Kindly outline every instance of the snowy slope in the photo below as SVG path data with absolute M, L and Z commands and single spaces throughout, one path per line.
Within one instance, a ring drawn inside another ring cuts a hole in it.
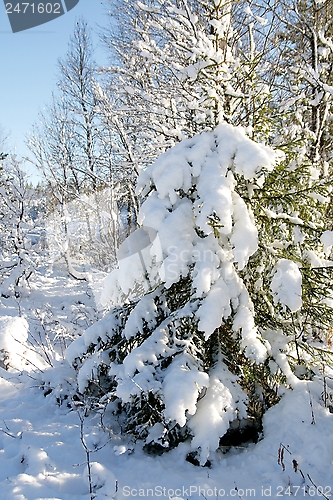
M 97 498 L 122 499 L 136 497 L 193 499 L 231 497 L 239 498 L 254 497 L 288 497 L 290 492 L 298 498 L 323 498 L 322 493 L 329 499 L 333 494 L 332 464 L 333 454 L 332 432 L 333 428 L 333 416 L 324 405 L 322 396 L 323 384 L 315 381 L 299 381 L 292 390 L 285 394 L 278 406 L 271 408 L 264 417 L 264 439 L 255 445 L 219 450 L 211 455 L 211 468 L 195 466 L 185 460 L 191 446 L 186 443 L 161 456 L 148 455 L 129 438 L 120 434 L 119 423 L 105 415 L 104 422 L 111 432 L 103 432 L 100 428 L 99 416 L 91 414 L 85 420 L 83 429 L 84 441 L 91 452 L 92 472 Z M 15 367 L 10 371 L 0 370 L 0 500 L 87 500 L 94 497 L 89 492 L 86 468 L 87 456 L 80 437 L 80 410 L 70 399 L 64 400 L 60 407 L 56 400 L 71 392 L 72 369 L 61 359 L 61 340 L 52 359 L 53 368 L 37 354 L 35 360 L 39 360 L 41 369 L 23 362 L 24 371 L 21 375 Z M 8 315 L 19 325 L 24 338 L 25 320 L 18 319 L 21 313 L 29 324 L 29 335 L 45 334 L 35 311 L 46 312 L 43 325 L 47 333 L 58 332 L 58 339 L 66 338 L 65 331 L 71 339 L 82 332 L 96 314 L 93 289 L 89 285 L 63 276 L 63 270 L 59 269 L 52 273 L 39 273 L 33 279 L 29 296 L 21 299 L 19 303 L 13 299 L 3 299 L 1 306 L 1 340 L 8 329 Z M 285 445 L 283 463 L 278 464 L 278 451 L 281 444 Z M 333 386 L 328 378 L 327 394 L 333 393 Z M 37 351 L 42 352 L 36 343 Z
M 322 498 L 320 485 L 328 498 L 333 492 L 332 469 L 332 431 L 333 415 L 319 404 L 320 388 L 313 384 L 300 383 L 296 391 L 287 393 L 280 404 L 267 412 L 264 423 L 266 439 L 255 445 L 232 449 L 225 454 L 222 449 L 215 454 L 210 468 L 194 466 L 184 460 L 189 447 L 184 444 L 164 455 L 155 457 L 144 454 L 134 443 L 117 435 L 117 426 L 113 423 L 114 432 L 109 435 L 99 430 L 98 418 L 88 417 L 84 427 L 86 442 L 90 449 L 107 445 L 91 455 L 91 461 L 97 463 L 97 485 L 106 484 L 96 491 L 98 498 L 115 498 L 120 499 L 137 496 L 194 498 L 232 496 L 238 498 L 255 497 L 270 496 L 275 497 L 288 496 L 287 486 L 297 498 L 311 497 Z M 24 380 L 2 371 L 0 381 L 0 418 L 2 431 L 0 435 L 0 499 L 5 500 L 81 500 L 90 498 L 85 469 L 86 456 L 80 440 L 80 421 L 77 411 L 66 407 L 60 408 L 54 405 L 53 395 L 44 396 L 42 391 L 34 387 L 27 388 Z M 283 460 L 285 468 L 277 462 L 280 443 L 286 446 Z M 304 476 L 294 470 L 293 461 L 295 459 Z M 319 487 L 312 486 L 311 480 Z

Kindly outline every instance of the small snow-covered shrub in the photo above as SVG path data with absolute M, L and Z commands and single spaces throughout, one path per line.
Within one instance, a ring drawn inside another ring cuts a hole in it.
M 34 345 L 29 338 L 29 324 L 25 318 L 16 316 L 0 316 L 0 367 L 9 371 L 30 372 L 34 372 L 34 376 L 32 380 L 36 381 L 38 377 L 43 374 L 44 370 L 48 365 L 45 358 L 45 353 L 41 353 L 41 349 Z
M 28 187 L 26 175 L 16 157 L 11 155 L 7 159 L 0 180 L 0 297 L 7 298 L 14 294 L 17 298 L 27 293 L 29 279 L 35 271 L 38 264 L 41 260 L 43 249 L 42 237 L 43 231 L 43 224 L 41 217 L 43 210 L 43 200 L 38 188 Z
M 25 369 L 28 363 L 27 358 L 27 352 L 28 348 L 27 344 L 28 334 L 28 323 L 23 317 L 15 317 L 5 316 L 0 318 L 0 366 L 6 370 L 10 369 L 21 370 Z
M 98 498 L 102 498 L 104 497 L 109 499 L 114 497 L 116 493 L 116 486 L 117 482 L 116 478 L 112 472 L 101 464 L 97 462 L 91 462 L 86 466 L 83 477 L 85 484 L 89 487 L 91 495 L 95 495 L 98 491 Z
M 124 415 L 123 429 L 145 440 L 145 444 L 169 449 L 188 437 L 194 450 L 199 450 L 199 463 L 204 464 L 212 451 L 217 449 L 230 428 L 242 427 L 242 422 L 252 421 L 259 429 L 263 412 L 279 400 L 279 386 L 284 382 L 290 387 L 297 381 L 289 355 L 297 342 L 290 334 L 295 314 L 301 315 L 304 307 L 302 263 L 297 254 L 283 252 L 285 246 L 275 244 L 279 251 L 272 251 L 267 224 L 260 225 L 266 195 L 265 184 L 281 166 L 285 156 L 250 140 L 242 129 L 223 124 L 215 130 L 184 141 L 167 152 L 141 174 L 137 191 L 146 197 L 139 214 L 140 228 L 123 243 L 119 250 L 119 268 L 109 275 L 105 282 L 104 301 L 110 305 L 110 312 L 67 349 L 67 358 L 77 370 L 78 390 L 89 399 L 105 406 L 111 402 L 114 410 Z M 279 222 L 289 220 L 287 215 L 277 218 Z M 295 230 L 296 215 L 291 221 Z

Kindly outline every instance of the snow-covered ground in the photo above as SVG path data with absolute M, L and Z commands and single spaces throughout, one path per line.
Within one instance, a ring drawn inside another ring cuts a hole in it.
M 7 361 L 14 366 L 8 370 L 0 369 L 0 500 L 77 500 L 111 498 L 121 499 L 134 497 L 191 499 L 266 497 L 333 498 L 333 416 L 323 402 L 323 387 L 320 381 L 299 381 L 294 390 L 286 393 L 279 404 L 268 411 L 264 419 L 264 438 L 256 444 L 220 450 L 213 454 L 210 467 L 198 467 L 184 460 L 191 447 L 185 442 L 170 452 L 160 456 L 147 455 L 141 447 L 127 436 L 121 436 L 119 425 L 106 414 L 103 422 L 110 432 L 100 430 L 100 416 L 92 413 L 82 419 L 82 408 L 69 399 L 57 404 L 63 396 L 61 384 L 65 379 L 71 391 L 72 370 L 62 358 L 63 348 L 99 317 L 93 292 L 98 290 L 99 276 L 94 277 L 94 286 L 65 277 L 62 269 L 54 272 L 40 272 L 32 279 L 30 295 L 19 300 L 3 299 L 0 306 L 1 349 L 5 349 L 14 336 L 19 337 L 11 343 L 17 346 L 17 358 Z M 87 468 L 87 451 L 90 459 L 93 493 L 89 491 Z M 47 337 L 56 345 L 56 352 L 48 350 Z M 18 369 L 21 364 L 25 371 L 21 374 Z M 24 340 L 28 332 L 28 343 Z

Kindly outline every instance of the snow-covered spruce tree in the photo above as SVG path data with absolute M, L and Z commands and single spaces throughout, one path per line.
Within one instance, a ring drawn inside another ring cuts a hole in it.
M 116 401 L 126 416 L 124 423 L 125 429 L 149 443 L 155 442 L 167 448 L 190 436 L 193 449 L 200 449 L 200 462 L 204 465 L 210 453 L 219 446 L 220 438 L 226 434 L 231 422 L 248 418 L 248 396 L 242 388 L 243 373 L 265 362 L 270 345 L 262 339 L 256 327 L 253 304 L 240 273 L 246 271 L 248 260 L 258 249 L 258 233 L 251 210 L 237 192 L 237 178 L 244 180 L 264 179 L 265 175 L 274 168 L 275 154 L 271 149 L 252 142 L 242 129 L 224 123 L 213 132 L 207 132 L 184 141 L 163 155 L 139 177 L 138 191 L 148 196 L 140 211 L 141 227 L 128 238 L 128 257 L 119 260 L 119 268 L 109 275 L 106 287 L 106 299 L 111 303 L 111 311 L 68 348 L 67 357 L 77 368 L 79 392 L 96 401 Z
M 332 321 L 331 266 L 330 255 L 332 239 L 328 217 L 330 187 L 310 158 L 307 138 L 294 133 L 293 122 L 283 110 L 276 116 L 279 72 L 269 92 L 260 92 L 262 73 L 249 24 L 249 45 L 237 53 L 247 65 L 239 69 L 240 77 L 228 72 L 225 82 L 231 77 L 233 93 L 224 88 L 219 104 L 222 114 L 216 114 L 215 100 L 211 100 L 204 112 L 207 127 L 213 127 L 213 116 L 247 125 L 247 133 L 262 141 L 274 140 L 286 154 L 271 172 L 248 176 L 236 167 L 236 159 L 241 147 L 232 150 L 232 141 L 224 125 L 215 133 L 221 140 L 214 141 L 216 158 L 224 154 L 232 175 L 220 170 L 221 177 L 203 177 L 204 168 L 200 169 L 200 178 L 185 175 L 182 158 L 190 171 L 198 162 L 202 167 L 210 164 L 200 146 L 191 148 L 196 156 L 181 155 L 185 144 L 209 144 L 203 138 L 214 137 L 214 133 L 208 133 L 176 147 L 160 159 L 142 175 L 140 185 L 147 198 L 141 210 L 141 223 L 150 238 L 152 229 L 157 232 L 148 261 L 142 269 L 142 256 L 130 264 L 127 259 L 120 260 L 120 269 L 109 278 L 109 297 L 113 309 L 103 321 L 88 331 L 67 353 L 77 368 L 80 391 L 94 401 L 116 401 L 125 416 L 124 428 L 149 442 L 154 440 L 168 448 L 187 436 L 192 436 L 192 446 L 201 448 L 202 463 L 228 428 L 230 422 L 247 414 L 259 420 L 263 411 L 278 400 L 277 388 L 284 382 L 291 388 L 298 383 L 298 377 L 316 376 L 331 354 L 322 349 L 329 338 Z M 250 217 L 237 216 L 237 209 L 230 213 L 228 204 L 208 205 L 199 192 L 205 185 L 220 193 L 221 183 L 230 181 L 234 208 L 238 199 Z M 256 327 L 260 345 L 266 352 L 258 363 L 252 360 L 243 337 L 247 334 L 240 321 L 242 311 L 250 316 L 245 325 Z M 238 229 L 252 219 L 257 242 L 253 247 L 245 229 L 248 246 L 246 260 L 239 257 Z M 140 116 L 146 124 L 144 100 L 160 103 L 147 89 L 140 94 L 134 92 L 135 83 L 127 87 L 124 79 L 123 86 L 142 106 Z M 188 218 L 198 242 L 182 235 L 189 234 L 179 222 L 180 205 L 191 204 L 191 214 Z M 202 65 L 192 85 L 212 84 Z M 213 319 L 215 312 L 221 321 L 210 332 L 205 322 L 207 309 Z M 185 390 L 193 381 L 189 373 L 205 377 L 208 385 L 195 377 L 196 392 Z M 159 151 L 152 126 L 143 129 Z M 214 414 L 216 426 L 208 446 L 204 429 L 213 428 Z M 211 241 L 215 241 L 217 260 L 211 259 Z M 128 246 L 143 250 L 135 240 L 128 239 Z M 203 268 L 207 279 L 205 287 L 198 276 Z M 206 215 L 208 232 L 202 228 L 202 212 Z M 170 179 L 178 180 L 174 190 L 168 191 Z M 141 7 L 148 17 L 158 12 Z M 243 135 L 244 143 L 261 149 Z M 169 204 L 164 201 L 163 210 L 155 201 L 169 199 Z M 156 45 L 146 42 L 146 49 L 152 51 Z M 189 63 L 185 75 L 190 76 L 193 69 Z M 206 426 L 200 427 L 202 414 L 206 418 Z M 250 20 L 257 17 L 247 9 Z M 230 215 L 232 222 L 229 227 L 225 222 Z M 227 274 L 226 289 L 221 283 Z M 198 129 L 205 128 L 204 117 Z M 182 384 L 177 374 L 185 375 Z M 222 129 L 229 139 L 224 142 Z M 196 52 L 200 61 L 206 57 Z M 132 78 L 131 67 L 126 75 Z

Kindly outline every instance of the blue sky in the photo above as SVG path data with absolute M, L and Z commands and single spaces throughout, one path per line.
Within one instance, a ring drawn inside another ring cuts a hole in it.
M 9 145 L 20 157 L 29 154 L 25 144 L 25 137 L 31 129 L 32 124 L 38 122 L 38 113 L 50 100 L 52 91 L 55 90 L 58 73 L 57 64 L 58 59 L 66 55 L 69 39 L 73 31 L 76 19 L 82 16 L 87 20 L 92 29 L 96 32 L 98 27 L 107 23 L 106 9 L 109 4 L 106 0 L 80 0 L 78 5 L 64 15 L 44 25 L 25 31 L 13 34 L 10 25 L 6 12 L 4 2 L 0 0 L 0 124 L 10 135 Z M 106 52 L 100 47 L 96 53 L 97 62 L 106 63 Z M 95 46 L 99 44 L 97 33 L 94 37 Z M 35 178 L 35 172 L 29 167 L 31 173 Z

